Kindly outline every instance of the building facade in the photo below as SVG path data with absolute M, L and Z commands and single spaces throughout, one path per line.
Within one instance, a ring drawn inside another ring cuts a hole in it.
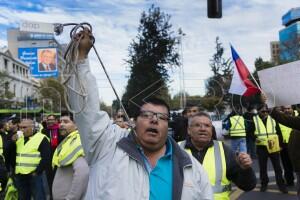
M 280 49 L 280 59 L 283 61 L 292 61 L 299 60 L 300 56 L 300 7 L 296 7 L 298 8 L 293 8 L 288 11 L 287 13 L 282 16 L 282 24 L 286 27 L 279 31 Z
M 270 44 L 271 60 L 271 62 L 277 65 L 278 63 L 279 65 L 280 51 L 280 45 L 279 41 L 271 41 Z
M 21 61 L 13 57 L 11 52 L 5 47 L 0 50 L 0 71 L 5 73 L 4 82 L 5 87 L 1 89 L 6 93 L 9 91 L 14 97 L 10 99 L 0 99 L 3 101 L 10 101 L 14 107 L 17 107 L 17 103 L 28 102 L 28 100 L 36 98 L 36 93 L 38 86 L 38 82 L 34 81 L 31 76 L 29 67 Z

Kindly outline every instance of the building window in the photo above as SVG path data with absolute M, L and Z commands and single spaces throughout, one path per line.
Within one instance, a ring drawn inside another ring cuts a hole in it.
M 16 94 L 16 84 L 14 84 L 13 91 L 14 97 Z
M 9 91 L 9 82 L 5 82 L 5 88 L 4 86 L 5 92 L 6 95 Z
M 16 65 L 16 71 L 17 75 L 19 72 L 19 67 L 20 66 Z
M 6 71 L 8 68 L 8 60 L 6 59 L 4 59 L 4 65 Z
M 13 65 L 13 73 L 15 73 L 15 67 L 16 67 L 14 63 Z

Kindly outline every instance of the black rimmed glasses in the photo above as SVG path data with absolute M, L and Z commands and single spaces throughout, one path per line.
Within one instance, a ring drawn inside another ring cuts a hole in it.
M 159 112 L 145 111 L 141 110 L 139 115 L 141 118 L 148 119 L 153 119 L 154 115 L 158 120 L 167 121 L 169 120 L 169 118 L 168 114 L 160 113 Z

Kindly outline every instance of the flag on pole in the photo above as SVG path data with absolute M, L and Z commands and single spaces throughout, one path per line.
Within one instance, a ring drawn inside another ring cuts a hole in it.
M 231 45 L 232 58 L 235 64 L 234 71 L 231 84 L 230 86 L 229 93 L 235 94 L 243 96 L 250 96 L 260 92 L 259 88 L 256 87 L 251 81 L 248 77 L 249 77 L 250 73 L 246 66 L 233 47 Z

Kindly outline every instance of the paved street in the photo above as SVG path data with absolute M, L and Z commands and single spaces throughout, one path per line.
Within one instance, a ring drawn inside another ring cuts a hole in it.
M 265 192 L 260 192 L 260 187 L 259 172 L 257 160 L 254 160 L 254 162 L 253 166 L 255 170 L 258 182 L 256 183 L 258 183 L 256 187 L 253 191 L 249 192 L 244 192 L 240 190 L 235 187 L 233 187 L 233 191 L 231 195 L 231 200 L 297 200 L 296 193 L 296 188 L 294 187 L 288 187 L 289 193 L 287 194 L 282 194 L 278 189 L 275 180 L 274 172 L 270 160 L 268 163 L 268 172 L 270 180 L 270 182 L 268 186 L 268 190 Z M 296 184 L 296 179 L 295 182 Z
M 253 167 L 256 173 L 257 181 L 257 185 L 255 189 L 253 191 L 249 192 L 244 192 L 237 188 L 237 187 L 233 186 L 231 197 L 231 200 L 297 200 L 296 194 L 296 188 L 294 187 L 288 187 L 289 193 L 287 194 L 282 194 L 278 189 L 275 180 L 275 176 L 273 168 L 270 160 L 268 160 L 268 174 L 270 181 L 268 185 L 268 190 L 265 192 L 260 192 L 260 191 L 259 168 L 257 159 L 253 159 Z M 224 144 L 230 145 L 230 140 L 224 140 Z M 295 185 L 296 183 L 296 175 L 295 177 Z

